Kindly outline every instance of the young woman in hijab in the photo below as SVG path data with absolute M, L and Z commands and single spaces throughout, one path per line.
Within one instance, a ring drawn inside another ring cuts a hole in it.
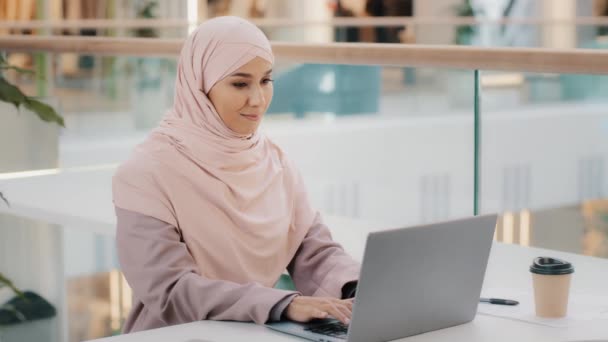
M 220 17 L 203 22 L 185 41 L 179 58 L 174 103 L 159 125 L 119 168 L 113 178 L 113 198 L 116 209 L 118 255 L 122 270 L 134 293 L 134 305 L 124 327 L 124 333 L 201 320 L 253 321 L 260 324 L 284 318 L 301 322 L 332 316 L 347 324 L 351 316 L 353 295 L 360 267 L 331 237 L 319 214 L 311 206 L 301 177 L 293 164 L 279 147 L 257 129 L 272 98 L 273 90 L 271 75 L 274 59 L 269 42 L 260 30 L 248 21 L 235 17 Z M 285 291 L 273 287 L 286 268 L 291 275 L 298 291 Z

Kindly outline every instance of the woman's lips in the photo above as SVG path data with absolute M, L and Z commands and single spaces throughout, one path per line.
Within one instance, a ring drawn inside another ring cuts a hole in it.
M 249 120 L 254 121 L 259 121 L 260 117 L 260 115 L 250 114 L 240 114 L 244 117 Z

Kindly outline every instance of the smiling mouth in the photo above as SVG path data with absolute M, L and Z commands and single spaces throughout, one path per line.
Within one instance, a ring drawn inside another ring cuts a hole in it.
M 261 116 L 260 115 L 244 114 L 239 114 L 249 120 L 254 121 L 259 121 L 259 120 Z

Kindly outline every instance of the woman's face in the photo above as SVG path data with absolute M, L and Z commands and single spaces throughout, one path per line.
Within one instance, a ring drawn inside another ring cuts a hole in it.
M 230 129 L 237 133 L 246 135 L 253 134 L 257 129 L 272 99 L 273 93 L 273 88 L 271 75 L 272 69 L 272 64 L 264 59 L 257 57 L 246 64 L 215 84 L 207 94 L 222 120 Z

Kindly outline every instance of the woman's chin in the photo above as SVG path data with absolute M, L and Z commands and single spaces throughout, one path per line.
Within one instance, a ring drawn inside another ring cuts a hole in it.
M 232 129 L 234 132 L 240 135 L 249 136 L 254 134 L 257 130 L 257 126 L 254 128 L 246 129 L 242 129 L 236 130 Z
M 257 131 L 259 126 L 259 122 L 254 122 L 256 123 L 248 123 L 244 125 L 241 125 L 238 129 L 234 129 L 232 130 L 236 132 L 239 134 L 245 135 L 249 135 L 253 134 Z

